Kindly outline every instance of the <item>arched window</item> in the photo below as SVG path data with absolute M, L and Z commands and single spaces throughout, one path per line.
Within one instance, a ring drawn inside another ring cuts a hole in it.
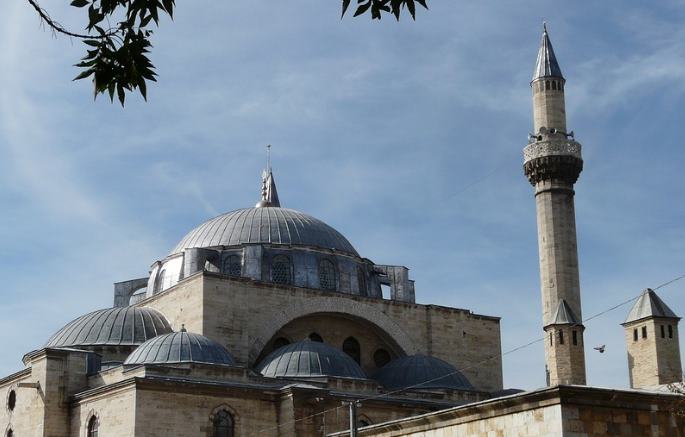
M 272 282 L 280 284 L 292 284 L 292 276 L 290 259 L 286 256 L 282 255 L 278 255 L 273 258 L 271 269 L 271 274 Z
M 166 288 L 166 284 L 168 276 L 166 269 L 163 269 L 158 275 L 157 281 L 155 285 L 155 292 L 158 292 L 163 290 Z
M 366 281 L 365 271 L 360 267 L 357 272 L 357 278 L 358 282 L 359 294 L 361 296 L 367 296 L 368 294 L 367 288 Z
M 550 90 L 550 81 L 548 80 L 546 81 L 545 82 L 545 88 L 546 90 Z
M 287 339 L 283 337 L 278 337 L 273 343 L 273 350 L 275 350 L 287 345 L 291 342 Z
M 361 358 L 361 351 L 359 342 L 353 337 L 348 337 L 343 343 L 343 351 L 349 355 L 354 361 L 360 364 Z
M 230 276 L 237 277 L 241 276 L 242 270 L 241 261 L 239 256 L 235 255 L 231 255 L 224 259 L 222 269 L 222 273 Z
M 16 405 L 16 392 L 12 389 L 9 393 L 7 400 L 7 408 L 11 411 L 13 411 Z
M 213 437 L 234 437 L 234 420 L 232 415 L 228 411 L 224 410 L 221 410 L 217 413 L 216 413 L 213 419 Z
M 6 433 L 6 437 L 14 437 L 14 434 L 12 429 L 8 429 Z
M 319 264 L 319 270 L 320 288 L 326 290 L 336 290 L 336 285 L 335 268 L 332 262 L 328 260 L 321 260 Z
M 311 333 L 310 332 L 309 339 L 311 341 L 323 343 L 324 342 L 322 337 L 317 333 L 315 332 Z
M 388 351 L 384 349 L 380 348 L 375 351 L 373 356 L 376 367 L 380 369 L 391 361 L 391 357 Z
M 91 417 L 88 423 L 87 433 L 87 437 L 98 437 L 98 431 L 99 425 L 98 420 L 96 416 L 91 416 Z
M 556 81 L 552 81 L 552 90 L 557 90 L 557 83 Z

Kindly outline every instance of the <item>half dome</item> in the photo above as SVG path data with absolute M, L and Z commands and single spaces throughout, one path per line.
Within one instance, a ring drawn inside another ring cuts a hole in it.
M 320 220 L 300 212 L 291 209 L 276 207 L 257 207 L 234 210 L 209 220 L 189 232 L 177 245 L 170 254 L 180 253 L 189 248 L 204 248 L 237 246 L 245 244 L 273 244 L 311 246 L 327 249 L 332 249 L 357 256 L 358 254 L 352 245 L 343 235 L 333 228 Z
M 419 389 L 474 389 L 466 377 L 453 366 L 446 362 L 437 358 L 424 355 L 409 355 L 392 361 L 378 371 L 374 377 L 383 386 L 388 389 L 414 388 Z
M 359 365 L 347 354 L 331 346 L 324 343 L 306 340 L 284 346 L 272 352 L 257 367 L 257 371 L 264 376 L 273 378 L 282 377 L 302 378 L 328 376 L 367 379 L 366 375 Z
M 159 311 L 145 307 L 122 307 L 98 310 L 82 316 L 68 323 L 48 340 L 46 347 L 67 347 L 117 345 L 131 346 L 139 345 L 156 336 L 173 332 L 170 325 L 164 316 Z
M 179 332 L 175 332 L 156 337 L 146 342 L 140 346 L 124 360 L 124 365 L 161 364 L 188 363 L 200 363 L 230 365 L 234 365 L 235 361 L 224 346 L 202 335 L 187 332 L 183 330 Z

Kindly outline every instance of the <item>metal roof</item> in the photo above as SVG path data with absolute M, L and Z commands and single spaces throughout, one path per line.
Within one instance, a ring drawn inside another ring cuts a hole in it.
M 374 377 L 387 389 L 398 389 L 411 387 L 417 389 L 474 389 L 467 378 L 452 365 L 435 357 L 418 354 L 399 358 L 390 362 L 379 370 Z
M 648 288 L 644 290 L 641 296 L 637 300 L 631 309 L 624 323 L 624 324 L 651 317 L 655 317 L 680 319 L 660 298 L 653 290 Z
M 581 322 L 576 316 L 575 314 L 568 304 L 563 298 L 559 302 L 556 312 L 550 324 L 580 324 Z
M 156 337 L 139 346 L 125 361 L 123 365 L 160 364 L 186 363 L 191 362 L 229 365 L 234 365 L 235 361 L 228 351 L 220 344 L 201 335 L 187 332 L 183 328 L 182 332 L 176 332 Z
M 139 345 L 152 338 L 172 331 L 171 327 L 165 317 L 159 311 L 146 307 L 123 307 L 98 310 L 77 318 L 66 325 L 50 338 L 45 347 L 61 347 L 107 345 Z
M 172 254 L 183 252 L 186 248 L 229 246 L 236 246 L 246 244 L 273 244 L 315 246 L 320 248 L 333 249 L 358 256 L 357 252 L 348 240 L 336 230 L 320 220 L 300 212 L 291 209 L 276 207 L 261 207 L 240 209 L 218 216 L 202 224 L 191 231 L 183 238 L 173 250 Z
M 284 346 L 272 352 L 258 366 L 256 370 L 266 377 L 310 377 L 333 376 L 365 379 L 366 375 L 357 363 L 348 355 L 342 351 L 324 343 L 306 340 Z
M 543 27 L 543 32 L 542 39 L 532 80 L 533 81 L 540 78 L 547 77 L 551 77 L 564 78 L 557 60 L 550 40 L 548 34 L 546 24 Z

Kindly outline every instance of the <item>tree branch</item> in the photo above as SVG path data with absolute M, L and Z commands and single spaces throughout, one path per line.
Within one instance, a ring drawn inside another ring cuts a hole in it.
M 82 39 L 104 39 L 115 34 L 115 31 L 111 31 L 104 35 L 94 35 L 80 34 L 72 32 L 66 29 L 60 24 L 52 19 L 47 12 L 43 8 L 39 6 L 35 0 L 27 0 L 30 5 L 36 10 L 40 17 L 42 21 L 48 24 L 53 30 L 57 32 L 68 36 L 77 38 Z

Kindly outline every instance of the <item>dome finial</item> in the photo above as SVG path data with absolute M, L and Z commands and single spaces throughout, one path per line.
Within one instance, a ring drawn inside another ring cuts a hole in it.
M 261 200 L 254 206 L 258 208 L 263 207 L 280 207 L 280 204 L 271 166 L 271 147 L 270 143 L 267 147 L 267 165 L 262 174 Z

